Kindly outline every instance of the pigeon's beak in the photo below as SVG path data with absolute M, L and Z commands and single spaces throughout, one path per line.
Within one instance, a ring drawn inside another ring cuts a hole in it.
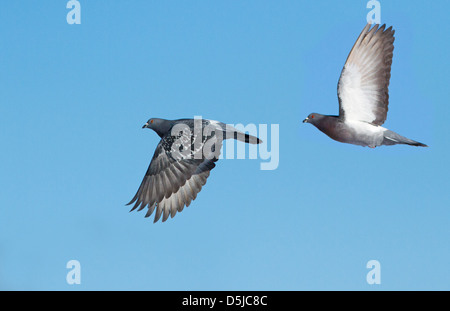
M 310 118 L 307 118 L 303 120 L 303 123 L 308 123 L 309 119 Z
M 148 124 L 149 126 L 148 121 L 145 125 L 144 124 L 142 128 L 145 129 L 143 128 L 148 128 Z

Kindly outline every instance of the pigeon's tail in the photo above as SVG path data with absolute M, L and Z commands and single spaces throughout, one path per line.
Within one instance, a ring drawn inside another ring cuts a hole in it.
M 226 129 L 225 134 L 226 135 L 225 139 L 229 139 L 232 138 L 246 143 L 255 144 L 260 144 L 264 141 L 256 137 L 240 131 L 233 127 L 229 125 L 226 125 Z
M 414 146 L 424 147 L 428 147 L 428 146 L 422 143 L 409 139 L 387 129 L 384 133 L 384 138 L 382 144 L 383 145 L 389 145 L 404 144 Z
M 244 133 L 239 132 L 235 132 L 234 135 L 234 139 L 236 139 L 243 142 L 253 144 L 261 144 L 262 142 L 263 141 L 254 136 Z

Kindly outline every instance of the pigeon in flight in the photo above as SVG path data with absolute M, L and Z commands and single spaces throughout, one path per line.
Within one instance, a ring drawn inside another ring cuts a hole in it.
M 154 223 L 162 217 L 163 222 L 167 220 L 169 215 L 173 218 L 177 212 L 180 212 L 194 200 L 205 184 L 211 170 L 215 167 L 215 163 L 219 157 L 223 139 L 236 139 L 243 142 L 253 144 L 259 144 L 263 142 L 258 138 L 239 131 L 233 127 L 217 121 L 202 119 L 189 119 L 169 120 L 152 118 L 142 127 L 153 129 L 161 138 L 147 171 L 140 186 L 132 200 L 126 205 L 135 204 L 131 210 L 148 208 L 145 217 L 149 217 L 156 208 Z
M 367 24 L 356 41 L 348 57 L 340 76 L 338 84 L 339 116 L 331 116 L 315 113 L 311 113 L 302 123 L 310 123 L 334 140 L 341 142 L 374 148 L 383 145 L 390 145 L 403 144 L 415 146 L 427 147 L 426 145 L 402 136 L 381 126 L 386 121 L 389 99 L 388 89 L 394 46 L 394 31 L 391 27 L 385 29 L 386 25 L 381 26 L 377 25 L 371 28 L 371 24 Z

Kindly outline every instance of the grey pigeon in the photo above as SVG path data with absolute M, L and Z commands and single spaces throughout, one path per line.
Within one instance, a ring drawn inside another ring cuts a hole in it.
M 131 210 L 148 208 L 145 217 L 149 217 L 156 208 L 154 220 L 156 222 L 162 217 L 163 222 L 167 220 L 169 215 L 173 218 L 177 212 L 180 212 L 194 200 L 205 184 L 210 173 L 219 157 L 223 139 L 236 139 L 245 143 L 258 144 L 263 142 L 258 138 L 239 131 L 233 127 L 217 121 L 202 119 L 189 119 L 169 120 L 152 118 L 142 127 L 153 129 L 161 138 L 147 171 L 135 196 L 127 205 L 135 203 Z
M 427 147 L 426 145 L 402 136 L 381 126 L 386 121 L 389 99 L 388 89 L 394 46 L 394 31 L 391 27 L 385 29 L 386 25 L 381 26 L 377 25 L 371 28 L 371 24 L 367 24 L 356 41 L 348 57 L 340 76 L 338 84 L 339 116 L 331 116 L 315 113 L 311 113 L 303 122 L 312 124 L 331 138 L 339 142 L 352 144 L 374 148 L 383 145 L 390 145 L 403 144 L 415 146 Z

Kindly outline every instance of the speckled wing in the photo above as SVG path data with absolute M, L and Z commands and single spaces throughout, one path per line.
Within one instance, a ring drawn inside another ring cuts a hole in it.
M 218 157 L 213 157 L 209 152 L 204 152 L 205 148 L 210 148 L 214 154 L 216 149 L 220 150 L 222 141 L 211 141 L 215 135 L 198 139 L 195 135 L 184 133 L 182 135 L 176 136 L 167 135 L 162 138 L 157 147 L 148 169 L 136 194 L 128 205 L 135 203 L 131 211 L 134 211 L 137 207 L 139 211 L 146 207 L 149 207 L 145 217 L 149 217 L 156 208 L 154 222 L 156 222 L 162 217 L 163 222 L 167 220 L 169 216 L 174 217 L 177 212 L 181 212 L 184 208 L 190 205 L 205 184 L 210 174 L 210 170 L 214 168 Z M 186 152 L 182 152 L 181 146 L 187 146 L 191 149 Z
M 394 46 L 394 35 L 395 31 L 390 27 L 385 30 L 385 25 L 382 26 L 376 25 L 370 29 L 371 25 L 367 24 L 361 33 L 353 47 L 349 55 L 342 71 L 338 84 L 338 94 L 340 109 L 339 117 L 344 120 L 364 121 L 376 125 L 381 125 L 385 122 L 387 115 L 389 99 L 388 91 Z

